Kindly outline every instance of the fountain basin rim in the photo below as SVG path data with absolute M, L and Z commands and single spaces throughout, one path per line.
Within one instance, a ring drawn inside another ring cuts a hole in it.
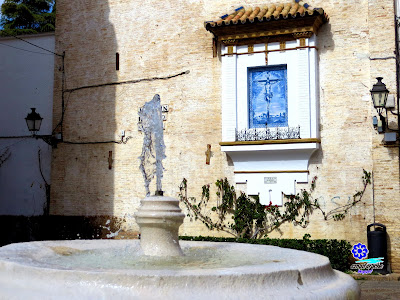
M 102 249 L 111 249 L 115 247 L 125 247 L 131 244 L 139 245 L 139 240 L 74 240 L 72 241 L 50 241 L 13 244 L 0 248 L 0 296 L 7 295 L 33 295 L 31 290 L 38 291 L 37 300 L 43 295 L 65 295 L 65 299 L 82 299 L 83 295 L 105 295 L 127 299 L 135 298 L 152 299 L 227 299 L 234 294 L 237 299 L 264 298 L 288 295 L 297 299 L 301 294 L 304 299 L 344 299 L 349 292 L 356 300 L 360 292 L 358 285 L 350 276 L 332 269 L 327 258 L 317 254 L 272 246 L 232 243 L 197 242 L 181 241 L 183 250 L 189 247 L 207 248 L 209 246 L 220 247 L 230 252 L 234 247 L 245 251 L 251 248 L 256 252 L 263 251 L 270 252 L 272 256 L 282 256 L 287 257 L 288 261 L 274 264 L 269 264 L 211 269 L 177 270 L 158 270 L 101 269 L 77 270 L 50 268 L 38 265 L 33 260 L 46 259 L 46 255 L 54 251 L 50 247 L 54 246 L 76 248 L 89 250 L 95 247 Z M 33 251 L 39 249 L 43 251 Z
M 59 268 L 55 266 L 43 265 L 38 267 L 37 263 L 43 258 L 52 254 L 57 255 L 52 248 L 60 246 L 71 250 L 84 251 L 90 251 L 96 249 L 110 249 L 129 246 L 137 247 L 140 252 L 140 240 L 80 240 L 56 241 L 45 241 L 21 243 L 8 245 L 0 248 L 0 263 L 10 263 L 22 266 L 44 268 L 42 269 L 67 271 L 69 269 Z M 217 248 L 228 251 L 241 251 L 245 254 L 248 249 L 257 250 L 265 252 L 273 251 L 281 256 L 284 254 L 289 259 L 283 259 L 272 256 L 269 262 L 250 265 L 229 267 L 221 267 L 222 271 L 230 270 L 238 272 L 239 268 L 241 273 L 246 274 L 257 273 L 259 269 L 263 269 L 268 266 L 272 272 L 275 268 L 274 265 L 278 264 L 283 267 L 288 271 L 299 270 L 307 270 L 309 265 L 306 261 L 312 261 L 313 267 L 323 268 L 330 267 L 329 259 L 321 255 L 297 250 L 267 245 L 260 245 L 237 243 L 215 242 L 183 241 L 179 241 L 183 250 L 192 247 L 202 249 L 213 248 Z M 94 272 L 127 272 L 135 275 L 147 273 L 148 275 L 155 272 L 163 272 L 163 269 L 150 269 L 152 270 L 141 269 L 137 270 L 133 269 L 114 268 L 112 269 L 99 269 Z M 174 273 L 182 275 L 189 275 L 193 273 L 196 275 L 207 275 L 214 274 L 220 268 L 201 268 L 203 269 L 189 270 L 173 270 Z M 83 268 L 74 271 L 90 272 L 95 270 Z M 304 259 L 304 262 L 298 262 L 295 267 L 292 262 Z M 161 257 L 153 257 L 154 260 L 163 259 L 170 259 Z M 19 254 L 23 259 L 15 259 Z M 294 254 L 299 259 L 291 259 Z M 27 249 L 21 250 L 27 245 Z

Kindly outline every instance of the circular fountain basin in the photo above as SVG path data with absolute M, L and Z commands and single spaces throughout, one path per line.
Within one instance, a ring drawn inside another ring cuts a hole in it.
M 0 299 L 112 299 L 268 299 L 275 297 L 282 299 L 359 299 L 360 291 L 357 283 L 350 276 L 331 268 L 328 258 L 317 254 L 271 246 L 230 243 L 195 242 L 180 241 L 184 257 L 156 258 L 142 255 L 139 240 L 77 240 L 73 241 L 48 241 L 13 244 L 0 248 Z

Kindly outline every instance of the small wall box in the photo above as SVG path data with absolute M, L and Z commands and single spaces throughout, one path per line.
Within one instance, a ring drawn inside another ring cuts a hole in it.
M 396 132 L 386 132 L 384 136 L 384 142 L 387 143 L 395 143 L 397 139 L 397 135 Z

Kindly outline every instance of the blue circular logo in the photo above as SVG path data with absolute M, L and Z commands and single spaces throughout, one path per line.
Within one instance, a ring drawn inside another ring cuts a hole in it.
M 352 251 L 353 257 L 360 260 L 367 257 L 368 252 L 369 252 L 367 248 L 364 244 L 360 243 L 358 243 L 352 247 Z

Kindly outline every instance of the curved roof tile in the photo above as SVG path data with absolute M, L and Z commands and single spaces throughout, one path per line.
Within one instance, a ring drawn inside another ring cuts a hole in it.
M 237 9 L 233 13 L 224 15 L 218 21 L 205 22 L 205 27 L 209 26 L 213 27 L 220 26 L 226 26 L 239 24 L 239 22 L 242 24 L 248 23 L 252 23 L 256 20 L 259 22 L 263 22 L 267 21 L 284 19 L 291 18 L 300 18 L 308 16 L 317 15 L 321 15 L 326 22 L 328 17 L 322 8 L 318 8 L 310 9 L 308 5 L 306 9 L 306 7 L 297 3 L 291 4 L 290 2 L 286 4 L 280 4 L 276 5 L 272 4 L 263 6 L 262 8 L 258 7 L 253 8 L 249 7 L 247 8 L 241 7 Z

